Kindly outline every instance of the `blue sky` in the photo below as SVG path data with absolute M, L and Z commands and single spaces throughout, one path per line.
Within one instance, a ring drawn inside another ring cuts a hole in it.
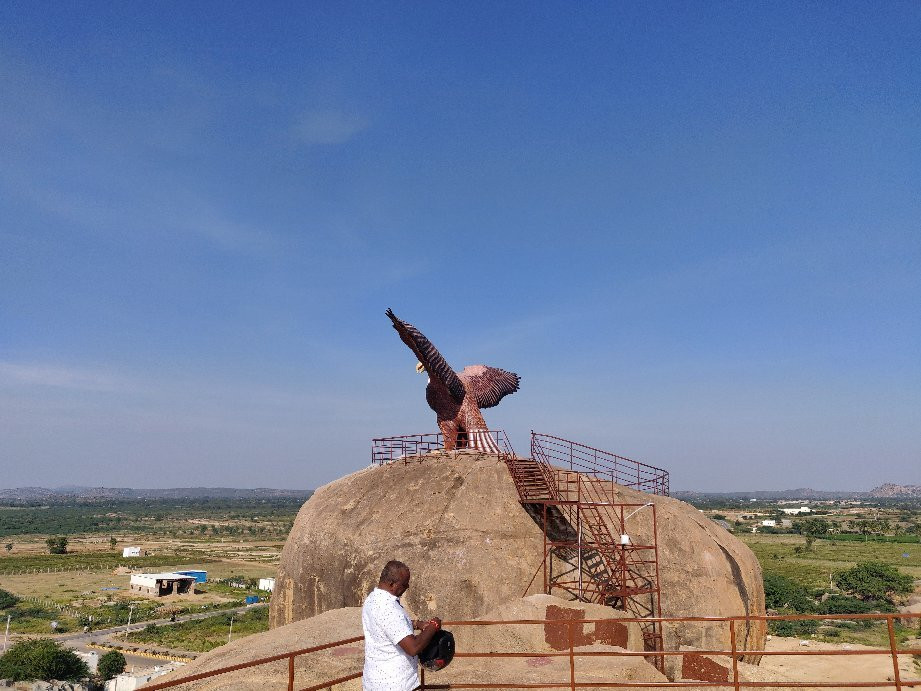
M 413 358 L 383 316 L 387 306 L 423 330 L 456 368 L 480 362 L 520 373 L 522 389 L 485 415 L 525 452 L 530 429 L 570 438 L 670 469 L 673 489 L 869 488 L 883 482 L 921 483 L 921 9 L 917 3 L 268 3 L 7 3 L 0 11 L 0 487 L 36 485 L 315 487 L 368 464 L 371 437 L 435 430 Z

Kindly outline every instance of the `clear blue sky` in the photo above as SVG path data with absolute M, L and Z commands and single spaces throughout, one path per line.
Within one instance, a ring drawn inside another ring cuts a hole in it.
M 422 329 L 456 368 L 481 362 L 519 372 L 522 390 L 485 414 L 491 427 L 507 429 L 522 452 L 530 429 L 564 436 L 670 469 L 675 489 L 869 488 L 884 481 L 921 482 L 921 4 L 906 3 L 267 3 L 37 3 L 6 0 L 0 14 L 0 487 L 38 485 L 315 487 L 368 464 L 371 437 L 436 430 L 414 359 L 388 324 L 386 307 Z

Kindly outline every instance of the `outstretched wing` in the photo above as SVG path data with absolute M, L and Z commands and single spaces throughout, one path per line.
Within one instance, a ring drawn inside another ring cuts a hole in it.
M 516 374 L 499 368 L 495 368 L 482 365 L 466 366 L 460 375 L 479 408 L 487 408 L 496 406 L 504 396 L 513 393 L 519 389 L 520 376 Z
M 386 313 L 393 323 L 393 327 L 398 333 L 403 341 L 415 354 L 418 359 L 423 365 L 431 378 L 441 381 L 459 404 L 465 396 L 465 386 L 458 376 L 431 342 L 417 329 L 412 325 L 399 319 L 389 308 Z

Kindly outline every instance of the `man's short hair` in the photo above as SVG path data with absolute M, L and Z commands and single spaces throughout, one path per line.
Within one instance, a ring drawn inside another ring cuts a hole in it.
M 387 562 L 382 571 L 380 577 L 380 583 L 394 583 L 400 580 L 404 572 L 408 572 L 409 568 L 402 561 L 392 560 Z

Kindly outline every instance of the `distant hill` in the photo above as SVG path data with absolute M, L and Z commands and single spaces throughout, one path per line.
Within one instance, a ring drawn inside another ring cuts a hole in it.
M 872 489 L 868 496 L 876 498 L 901 498 L 906 497 L 921 498 L 921 485 L 903 485 L 888 483 Z
M 904 485 L 887 483 L 868 491 L 829 491 L 804 488 L 781 490 L 736 491 L 731 492 L 679 491 L 672 492 L 672 497 L 688 499 L 710 497 L 737 499 L 782 500 L 810 500 L 859 499 L 884 499 L 921 498 L 921 485 Z
M 66 486 L 53 489 L 38 487 L 29 487 L 10 489 L 0 489 L 0 503 L 28 503 L 39 502 L 54 503 L 68 501 L 140 500 L 147 499 L 211 499 L 215 498 L 230 499 L 308 498 L 314 490 L 299 490 L 264 488 L 248 489 L 215 487 L 217 488 L 201 487 L 152 489 L 91 487 Z

